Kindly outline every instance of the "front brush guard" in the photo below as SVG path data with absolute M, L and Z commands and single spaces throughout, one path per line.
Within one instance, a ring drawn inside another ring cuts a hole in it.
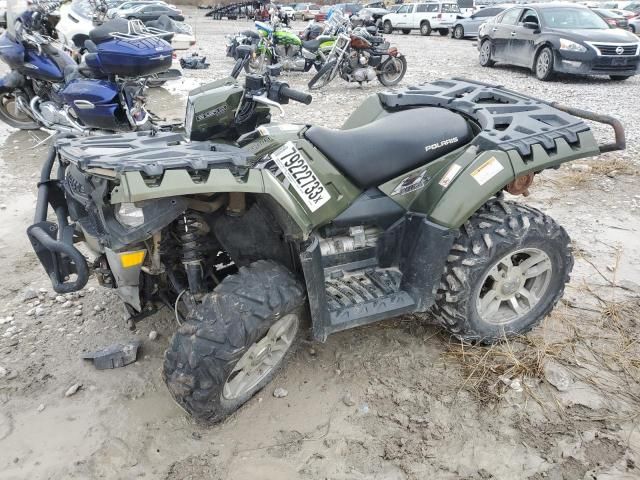
M 58 293 L 67 293 L 80 290 L 86 285 L 89 277 L 89 269 L 85 258 L 80 251 L 73 246 L 74 240 L 75 226 L 68 223 L 68 210 L 61 180 L 54 180 L 50 178 L 53 165 L 57 156 L 57 151 L 55 147 L 51 147 L 41 173 L 41 180 L 38 185 L 38 194 L 34 224 L 27 229 L 27 234 L 36 254 L 48 275 L 54 289 Z M 47 221 L 47 213 L 50 204 L 57 217 L 57 224 Z M 69 280 L 72 274 L 77 275 L 74 281 Z

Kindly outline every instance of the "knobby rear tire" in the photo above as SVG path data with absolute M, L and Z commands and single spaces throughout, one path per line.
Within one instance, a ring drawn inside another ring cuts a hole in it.
M 460 235 L 450 250 L 437 293 L 433 313 L 441 325 L 454 336 L 462 340 L 472 342 L 493 343 L 510 336 L 527 333 L 548 315 L 563 295 L 565 285 L 569 280 L 574 261 L 570 248 L 570 239 L 566 231 L 551 218 L 534 208 L 517 203 L 493 199 L 481 207 L 461 228 Z M 545 252 L 552 263 L 552 272 L 547 288 L 533 308 L 513 322 L 502 324 L 486 322 L 480 315 L 476 301 L 481 288 L 481 283 L 496 261 L 509 253 L 524 248 L 535 248 Z

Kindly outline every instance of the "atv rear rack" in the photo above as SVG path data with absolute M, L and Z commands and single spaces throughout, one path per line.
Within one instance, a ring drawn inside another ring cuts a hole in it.
M 526 162 L 531 156 L 533 145 L 541 145 L 548 153 L 556 149 L 556 140 L 563 139 L 570 145 L 577 145 L 579 141 L 579 134 L 590 129 L 583 119 L 589 120 L 610 125 L 614 130 L 616 142 L 598 145 L 600 152 L 607 152 L 625 149 L 624 130 L 620 122 L 612 117 L 548 102 L 512 91 L 501 86 L 460 78 L 455 78 L 450 80 L 442 80 L 400 90 L 379 93 L 379 99 L 383 106 L 390 110 L 396 110 L 421 106 L 430 106 L 443 107 L 470 117 L 478 122 L 482 130 L 471 143 L 483 150 L 499 149 L 505 151 L 516 150 Z

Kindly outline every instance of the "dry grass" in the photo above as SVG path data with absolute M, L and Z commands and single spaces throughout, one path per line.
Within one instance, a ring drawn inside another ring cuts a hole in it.
M 580 305 L 564 302 L 568 306 L 564 308 L 558 307 L 543 327 L 524 337 L 519 337 L 491 346 L 472 345 L 464 343 L 448 344 L 444 355 L 460 364 L 464 380 L 460 388 L 472 392 L 482 403 L 498 402 L 509 388 L 509 380 L 519 379 L 524 389 L 542 406 L 559 406 L 558 402 L 549 401 L 545 402 L 528 386 L 544 380 L 545 362 L 552 360 L 564 366 L 576 380 L 588 384 L 605 398 L 633 405 L 636 412 L 640 413 L 640 298 L 622 298 L 622 290 L 616 288 L 616 275 L 621 253 L 616 249 L 615 266 L 611 275 L 606 275 L 591 264 L 599 276 L 606 281 L 608 287 L 594 287 L 586 283 L 576 286 L 582 300 Z
M 566 187 L 582 187 L 592 181 L 591 173 L 583 171 L 569 170 L 567 174 L 562 178 L 562 184 Z
M 628 161 L 615 156 L 614 158 L 605 158 L 588 162 L 587 164 L 592 167 L 591 173 L 597 175 L 640 175 L 640 170 Z
M 444 356 L 455 360 L 461 365 L 464 381 L 460 388 L 471 392 L 482 402 L 494 402 L 499 400 L 508 387 L 504 381 L 518 379 L 538 379 L 543 377 L 544 365 L 546 360 L 550 358 L 559 358 L 562 354 L 571 344 L 567 342 L 557 342 L 549 343 L 539 336 L 520 337 L 489 346 L 473 345 L 466 343 L 450 344 L 446 350 Z

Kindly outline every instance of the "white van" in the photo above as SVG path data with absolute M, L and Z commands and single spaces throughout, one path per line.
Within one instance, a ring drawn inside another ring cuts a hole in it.
M 430 35 L 432 31 L 436 30 L 443 36 L 448 35 L 449 29 L 453 24 L 461 13 L 457 1 L 431 1 L 423 3 L 408 3 L 399 8 L 397 12 L 386 15 L 382 18 L 382 24 L 384 32 L 388 34 L 395 30 L 399 30 L 406 34 L 410 34 L 411 30 L 418 29 L 422 35 Z

